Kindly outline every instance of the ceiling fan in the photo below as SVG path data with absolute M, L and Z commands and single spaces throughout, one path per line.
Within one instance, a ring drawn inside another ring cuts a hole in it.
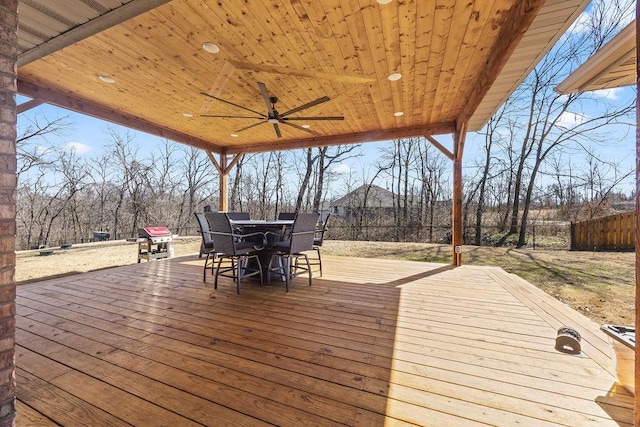
M 281 131 L 279 125 L 281 124 L 293 127 L 315 135 L 320 136 L 321 134 L 313 130 L 288 122 L 298 120 L 304 121 L 321 120 L 344 120 L 344 116 L 322 116 L 290 117 L 290 115 L 325 102 L 330 101 L 329 97 L 325 96 L 287 111 L 283 113 L 279 113 L 276 108 L 278 98 L 274 96 L 269 96 L 265 83 L 258 82 L 258 86 L 267 108 L 267 114 L 265 114 L 203 92 L 201 94 L 225 103 L 252 112 L 258 116 L 222 115 L 216 115 L 204 114 L 200 117 L 235 118 L 255 119 L 260 121 L 235 131 L 237 133 L 265 123 L 272 123 L 278 139 L 282 137 Z

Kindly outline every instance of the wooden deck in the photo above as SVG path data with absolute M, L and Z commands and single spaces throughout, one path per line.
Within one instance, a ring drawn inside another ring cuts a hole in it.
M 524 281 L 497 268 L 463 266 L 455 269 L 439 264 L 326 256 L 324 278 L 316 278 L 310 288 L 302 277 L 292 282 L 292 291 L 286 294 L 282 283 L 261 287 L 252 282 L 244 283 L 241 296 L 225 278 L 217 291 L 202 282 L 202 261 L 194 257 L 151 262 L 18 286 L 16 363 L 17 367 L 18 426 L 47 425 L 89 425 L 246 426 L 269 425 L 298 426 L 391 426 L 424 425 L 428 426 L 523 425 L 607 426 L 632 425 L 632 397 L 614 382 L 607 340 L 595 324 Z M 573 356 L 554 351 L 557 327 L 567 324 L 582 333 L 583 355 Z

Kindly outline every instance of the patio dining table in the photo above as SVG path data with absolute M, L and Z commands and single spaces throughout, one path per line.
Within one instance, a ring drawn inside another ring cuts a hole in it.
M 238 220 L 229 220 L 233 228 L 242 228 L 246 234 L 261 232 L 266 234 L 266 246 L 259 252 L 258 257 L 262 270 L 264 279 L 266 280 L 270 263 L 274 253 L 272 246 L 280 240 L 279 238 L 287 228 L 291 228 L 295 220 L 268 220 L 246 219 L 240 219 Z

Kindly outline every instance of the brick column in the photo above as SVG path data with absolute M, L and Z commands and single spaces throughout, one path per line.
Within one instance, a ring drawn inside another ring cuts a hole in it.
M 13 426 L 15 422 L 15 316 L 15 263 L 16 201 L 16 86 L 17 73 L 16 69 L 17 51 L 18 0 L 0 0 L 0 80 L 2 84 L 0 91 L 0 426 Z

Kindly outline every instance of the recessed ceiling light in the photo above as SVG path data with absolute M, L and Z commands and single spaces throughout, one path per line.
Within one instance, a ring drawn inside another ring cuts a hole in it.
M 238 134 L 234 133 L 231 133 L 230 136 L 233 137 L 238 137 Z
M 396 81 L 400 79 L 403 76 L 399 73 L 393 73 L 388 76 L 388 80 L 392 81 Z
M 183 115 L 186 118 L 193 118 L 193 114 L 192 113 L 184 112 Z
M 103 75 L 99 75 L 98 78 L 103 82 L 111 84 L 115 83 L 115 79 L 109 76 Z
M 387 4 L 391 2 L 393 0 L 378 0 L 376 1 L 380 4 Z
M 310 126 L 309 124 L 304 124 L 300 127 L 307 129 L 311 127 Z
M 220 49 L 219 48 L 216 44 L 210 42 L 206 42 L 202 44 L 202 48 L 206 51 L 213 54 L 218 53 Z
M 399 117 L 404 115 L 404 112 L 400 111 L 396 112 L 394 112 L 394 116 Z

